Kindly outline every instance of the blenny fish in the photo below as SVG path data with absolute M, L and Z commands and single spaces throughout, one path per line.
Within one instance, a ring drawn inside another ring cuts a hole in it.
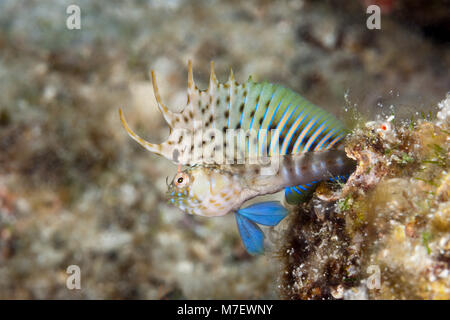
M 258 225 L 275 226 L 289 213 L 278 201 L 261 202 L 242 208 L 245 202 L 255 197 L 278 192 L 284 189 L 287 203 L 298 204 L 320 181 L 347 177 L 355 167 L 355 162 L 347 157 L 340 142 L 348 132 L 344 125 L 332 115 L 308 101 L 293 91 L 280 85 L 266 82 L 258 83 L 249 78 L 244 84 L 236 83 L 232 70 L 227 83 L 219 83 L 215 75 L 213 61 L 211 67 L 209 86 L 206 90 L 199 90 L 193 79 L 192 62 L 188 62 L 188 91 L 186 107 L 179 113 L 172 112 L 162 103 L 153 70 L 152 81 L 157 104 L 171 130 L 168 140 L 159 144 L 148 143 L 130 129 L 121 110 L 119 110 L 122 124 L 130 136 L 149 151 L 163 156 L 179 165 L 177 173 L 168 187 L 168 200 L 186 213 L 210 217 L 221 216 L 234 211 L 241 238 L 246 249 L 251 255 L 264 253 L 264 234 Z M 188 166 L 182 171 L 181 165 Z

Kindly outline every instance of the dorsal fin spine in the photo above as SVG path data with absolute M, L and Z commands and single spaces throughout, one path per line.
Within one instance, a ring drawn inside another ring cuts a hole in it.
M 188 61 L 188 103 L 182 112 L 175 113 L 170 111 L 162 102 L 156 81 L 155 72 L 151 72 L 154 92 L 158 107 L 171 129 L 171 133 L 166 142 L 159 144 L 151 144 L 138 136 L 128 127 L 121 111 L 121 119 L 124 126 L 130 136 L 149 151 L 159 154 L 177 163 L 178 159 L 184 164 L 191 165 L 201 163 L 202 159 L 189 157 L 189 153 L 193 145 L 187 145 L 195 139 L 190 139 L 187 135 L 205 133 L 210 127 L 225 133 L 230 129 L 241 129 L 246 133 L 251 129 L 255 131 L 250 134 L 256 136 L 256 143 L 252 137 L 252 148 L 241 136 L 241 131 L 238 131 L 238 153 L 248 157 L 258 157 L 267 148 L 274 137 L 264 130 L 278 127 L 282 130 L 279 136 L 280 141 L 273 141 L 276 149 L 280 148 L 282 153 L 288 153 L 330 148 L 339 142 L 345 135 L 346 131 L 344 126 L 335 118 L 311 103 L 293 91 L 282 86 L 265 82 L 255 83 L 250 76 L 246 82 L 238 85 L 231 67 L 229 77 L 226 83 L 220 84 L 216 77 L 212 60 L 208 90 L 200 91 L 195 84 L 194 80 L 192 62 Z M 198 142 L 206 148 L 213 142 L 207 139 Z M 179 134 L 179 129 L 188 130 L 187 134 Z M 260 141 L 268 139 L 267 145 Z M 277 125 L 279 121 L 283 121 L 281 125 Z M 282 117 L 286 110 L 286 116 Z
M 210 66 L 210 79 L 208 89 L 207 91 L 211 94 L 215 89 L 217 87 L 218 83 L 215 73 L 214 66 L 214 61 L 211 61 Z
M 122 109 L 119 109 L 119 113 L 122 124 L 125 129 L 131 138 L 137 142 L 142 146 L 148 150 L 148 151 L 161 155 L 161 146 L 159 145 L 150 143 L 146 141 L 139 136 L 131 130 L 131 129 L 128 125 L 124 116 Z
M 196 86 L 194 81 L 192 65 L 192 61 L 190 59 L 188 62 L 188 92 L 191 94 L 195 92 L 196 90 Z
M 154 71 L 152 70 L 151 72 L 153 88 L 155 97 L 157 102 L 157 105 L 159 109 L 169 126 L 172 128 L 176 117 L 174 113 L 169 110 L 168 109 L 163 103 L 159 93 L 158 87 L 156 81 L 156 77 Z

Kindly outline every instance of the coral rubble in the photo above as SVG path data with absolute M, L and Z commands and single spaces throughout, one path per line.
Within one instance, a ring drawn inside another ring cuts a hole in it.
M 286 297 L 293 299 L 450 299 L 450 278 L 449 274 L 450 252 L 450 190 L 449 157 L 450 143 L 449 126 L 450 96 L 439 104 L 439 111 L 434 119 L 428 115 L 419 120 L 397 121 L 391 116 L 384 120 L 369 122 L 356 128 L 346 141 L 347 154 L 358 161 L 358 167 L 341 190 L 336 191 L 336 185 L 321 185 L 309 202 L 299 208 L 291 223 L 284 248 L 286 272 L 283 276 L 283 290 Z

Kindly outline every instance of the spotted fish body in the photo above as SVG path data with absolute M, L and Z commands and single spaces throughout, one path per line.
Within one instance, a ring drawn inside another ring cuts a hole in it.
M 243 190 L 244 186 L 240 177 L 232 172 L 222 170 L 217 166 L 195 166 L 189 168 L 182 173 L 177 174 L 174 180 L 169 187 L 167 194 L 171 203 L 176 205 L 183 211 L 189 214 L 205 216 L 221 216 L 230 212 L 231 208 L 235 207 L 236 199 L 239 199 L 240 195 Z M 184 187 L 175 182 L 179 175 L 185 180 L 190 181 Z
M 133 132 L 127 124 L 121 110 L 120 114 L 123 125 L 131 137 L 151 152 L 161 155 L 180 165 L 189 166 L 185 171 L 179 171 L 170 185 L 168 194 L 170 201 L 187 213 L 206 216 L 218 216 L 237 211 L 236 217 L 240 232 L 248 251 L 252 253 L 261 253 L 261 232 L 255 223 L 272 225 L 278 223 L 288 212 L 278 204 L 270 203 L 240 209 L 244 202 L 257 196 L 276 192 L 285 188 L 285 195 L 288 203 L 296 203 L 301 200 L 303 192 L 320 180 L 348 174 L 353 165 L 339 148 L 339 142 L 347 133 L 345 126 L 332 115 L 311 103 L 293 91 L 277 84 L 255 82 L 250 78 L 243 84 L 236 83 L 232 70 L 227 83 L 218 83 L 212 62 L 208 89 L 200 91 L 194 83 L 191 61 L 188 67 L 188 89 L 187 104 L 181 113 L 173 113 L 161 102 L 153 71 L 152 77 L 155 94 L 158 106 L 171 130 L 168 140 L 160 144 L 149 143 Z M 278 171 L 271 175 L 261 175 L 263 167 L 256 159 L 276 159 L 280 161 Z M 260 212 L 265 213 L 261 219 Z
M 167 194 L 170 202 L 176 205 L 184 211 L 190 214 L 206 216 L 221 216 L 234 211 L 238 211 L 245 202 L 257 196 L 276 193 L 287 187 L 302 185 L 307 186 L 306 184 L 328 179 L 332 177 L 346 175 L 354 166 L 354 162 L 346 156 L 343 150 L 325 150 L 312 153 L 305 153 L 282 156 L 276 171 L 272 174 L 260 174 L 265 167 L 257 164 L 251 165 L 200 165 L 189 167 L 176 175 L 169 187 Z M 177 182 L 181 177 L 182 183 Z

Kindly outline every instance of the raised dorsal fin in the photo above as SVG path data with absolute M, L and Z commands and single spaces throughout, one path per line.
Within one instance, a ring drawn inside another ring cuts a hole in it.
M 157 86 L 155 73 L 151 71 L 154 91 L 158 107 L 171 129 L 168 139 L 159 145 L 145 141 L 130 129 L 121 110 L 120 114 L 122 123 L 129 135 L 148 150 L 180 164 L 188 165 L 203 164 L 223 164 L 225 159 L 235 162 L 273 154 L 286 154 L 313 151 L 331 147 L 345 136 L 346 131 L 343 125 L 333 116 L 306 100 L 296 93 L 282 86 L 265 82 L 256 84 L 250 77 L 246 82 L 240 84 L 236 82 L 234 74 L 231 68 L 227 83 L 218 83 L 214 69 L 214 62 L 211 62 L 209 86 L 207 90 L 199 90 L 194 81 L 192 62 L 188 61 L 188 94 L 187 105 L 178 113 L 171 112 L 162 102 Z

